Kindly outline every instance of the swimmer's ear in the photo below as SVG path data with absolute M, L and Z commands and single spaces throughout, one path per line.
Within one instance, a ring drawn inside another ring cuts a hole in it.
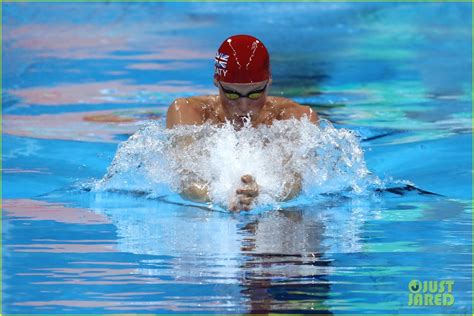
M 272 79 L 271 74 L 268 80 L 268 84 L 266 85 L 270 86 L 272 83 Z

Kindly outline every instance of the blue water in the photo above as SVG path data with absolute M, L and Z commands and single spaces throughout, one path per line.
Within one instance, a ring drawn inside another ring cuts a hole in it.
M 265 313 L 270 312 L 472 314 L 472 218 L 471 3 L 391 3 L 267 3 L 217 4 L 126 3 L 64 4 L 3 3 L 3 100 L 2 109 L 3 171 L 3 271 L 3 313 Z M 392 186 L 371 196 L 323 196 L 310 205 L 238 214 L 218 212 L 178 203 L 174 195 L 155 200 L 127 193 L 92 193 L 80 188 L 104 176 L 119 144 L 148 120 L 163 118 L 168 104 L 176 97 L 215 93 L 212 78 L 214 51 L 225 37 L 238 33 L 250 33 L 263 40 L 271 53 L 273 78 L 272 94 L 285 96 L 311 106 L 338 128 L 349 128 L 359 134 L 368 169 Z M 410 280 L 426 281 L 452 280 L 455 303 L 449 306 L 408 306 Z

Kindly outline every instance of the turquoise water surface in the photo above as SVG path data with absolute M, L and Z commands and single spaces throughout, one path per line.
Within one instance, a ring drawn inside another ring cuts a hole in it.
M 3 220 L 3 314 L 102 313 L 328 313 L 472 314 L 472 167 L 471 54 L 472 26 L 471 3 L 107 3 L 3 3 L 3 135 Z M 214 51 L 227 36 L 239 33 L 253 34 L 265 43 L 271 55 L 273 82 L 270 94 L 284 96 L 310 106 L 337 128 L 354 130 L 364 151 L 366 167 L 384 183 L 363 196 L 339 192 L 323 195 L 309 202 L 237 214 L 185 203 L 172 192 L 153 198 L 131 192 L 90 192 L 90 184 L 104 177 L 119 145 L 149 120 L 162 121 L 168 105 L 177 97 L 217 93 L 212 81 Z M 452 302 L 446 306 L 409 306 L 410 281 L 452 281 Z

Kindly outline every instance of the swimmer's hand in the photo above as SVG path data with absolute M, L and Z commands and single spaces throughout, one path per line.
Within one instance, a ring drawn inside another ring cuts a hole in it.
M 232 211 L 238 211 L 242 210 L 249 211 L 252 207 L 254 200 L 258 197 L 259 193 L 259 188 L 254 178 L 250 175 L 245 175 L 241 177 L 242 186 L 236 190 L 236 195 L 232 199 L 230 203 L 229 209 Z

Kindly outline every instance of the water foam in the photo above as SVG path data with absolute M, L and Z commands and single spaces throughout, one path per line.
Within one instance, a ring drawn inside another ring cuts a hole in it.
M 380 184 L 380 180 L 368 171 L 357 135 L 347 129 L 336 129 L 329 121 L 321 120 L 319 126 L 304 118 L 300 120 L 275 121 L 272 126 L 260 126 L 256 128 L 246 125 L 238 131 L 229 123 L 218 126 L 207 124 L 196 126 L 181 126 L 167 130 L 162 122 L 149 122 L 127 140 L 119 146 L 116 155 L 105 176 L 94 185 L 96 190 L 138 191 L 157 196 L 169 193 L 170 189 L 175 192 L 179 192 L 182 184 L 198 178 L 208 182 L 212 203 L 227 207 L 230 200 L 241 183 L 241 176 L 247 174 L 253 175 L 261 189 L 256 205 L 278 205 L 284 190 L 285 183 L 293 180 L 295 174 L 301 175 L 303 184 L 302 195 L 306 198 L 313 198 L 326 193 L 350 192 L 356 194 L 365 194 L 371 186 Z

